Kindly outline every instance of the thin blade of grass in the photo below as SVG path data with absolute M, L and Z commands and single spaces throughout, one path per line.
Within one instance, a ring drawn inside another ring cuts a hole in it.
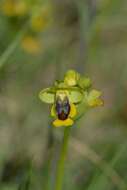
M 122 145 L 111 162 L 112 163 L 107 163 L 106 161 L 102 160 L 100 156 L 93 150 L 90 148 L 85 144 L 80 143 L 78 140 L 72 139 L 71 142 L 71 146 L 81 155 L 85 157 L 91 161 L 93 163 L 97 165 L 102 172 L 101 175 L 97 173 L 95 173 L 95 176 L 91 182 L 90 186 L 86 189 L 89 190 L 99 190 L 99 186 L 97 186 L 97 183 L 101 183 L 102 185 L 100 189 L 102 190 L 105 186 L 106 188 L 108 178 L 110 179 L 113 185 L 114 185 L 120 189 L 120 190 L 125 189 L 127 188 L 127 186 L 125 182 L 113 168 L 117 162 L 125 152 L 127 147 L 127 145 L 126 143 Z

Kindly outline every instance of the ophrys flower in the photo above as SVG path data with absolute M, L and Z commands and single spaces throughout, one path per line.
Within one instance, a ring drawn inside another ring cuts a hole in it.
M 39 94 L 39 96 L 42 101 L 47 103 L 52 104 L 51 109 L 51 115 L 54 119 L 54 121 L 52 122 L 55 127 L 68 126 L 69 126 L 73 125 L 74 121 L 79 117 L 89 108 L 90 108 L 103 105 L 103 101 L 100 99 L 101 93 L 100 91 L 90 89 L 91 85 L 91 80 L 87 77 L 83 77 L 78 73 L 73 70 L 71 70 L 66 73 L 63 81 L 55 81 L 55 83 L 52 87 L 42 90 Z

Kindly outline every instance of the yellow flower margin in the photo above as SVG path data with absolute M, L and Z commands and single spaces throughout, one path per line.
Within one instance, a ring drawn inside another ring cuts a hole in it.
M 55 109 L 55 107 L 54 103 L 51 109 L 51 116 L 56 118 L 53 122 L 53 124 L 55 127 L 59 127 L 63 126 L 67 127 L 68 126 L 72 126 L 74 122 L 72 118 L 74 118 L 75 117 L 77 113 L 76 107 L 72 102 L 70 105 L 70 112 L 67 119 L 65 120 L 61 120 L 57 118 L 57 116 Z

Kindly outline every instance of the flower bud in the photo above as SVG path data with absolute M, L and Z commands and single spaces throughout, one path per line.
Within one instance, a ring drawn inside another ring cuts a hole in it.
M 66 85 L 71 86 L 76 86 L 78 83 L 79 77 L 80 79 L 80 74 L 76 72 L 73 70 L 69 70 L 65 75 L 64 82 Z

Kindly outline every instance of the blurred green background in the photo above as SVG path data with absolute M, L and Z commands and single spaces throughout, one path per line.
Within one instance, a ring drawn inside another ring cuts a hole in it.
M 64 184 L 64 189 L 69 190 L 120 190 L 127 189 L 127 21 L 127 0 L 24 0 L 1 0 L 0 3 L 0 180 L 0 190 L 25 190 L 29 189 L 34 190 L 53 190 L 55 175 L 55 170 L 61 145 L 63 129 L 55 129 L 50 126 L 50 108 L 39 100 L 38 95 L 41 89 L 51 86 L 56 79 L 61 79 L 68 69 L 75 69 L 82 74 L 91 78 L 93 82 L 93 86 L 103 92 L 104 107 L 94 109 L 88 112 L 73 128 L 70 141 L 65 171 Z

